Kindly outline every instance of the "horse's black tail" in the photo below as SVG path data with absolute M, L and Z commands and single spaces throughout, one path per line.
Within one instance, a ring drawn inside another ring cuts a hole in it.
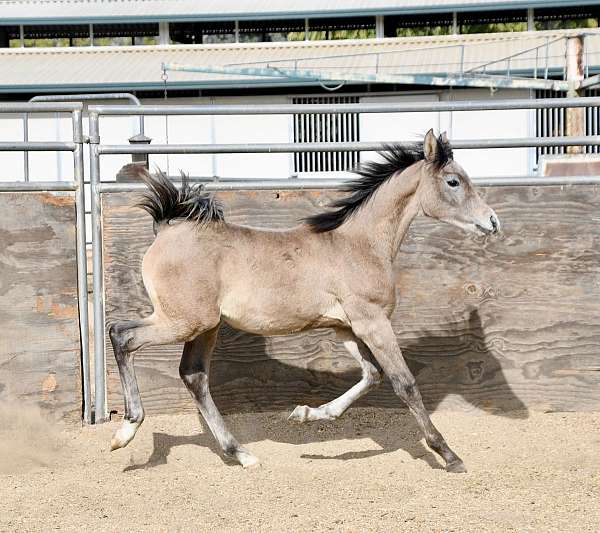
M 188 178 L 185 174 L 181 172 L 182 180 L 181 188 L 177 188 L 159 168 L 154 176 L 141 164 L 132 163 L 123 167 L 119 173 L 120 179 L 137 180 L 142 180 L 148 188 L 137 205 L 149 213 L 154 221 L 155 232 L 158 232 L 163 225 L 174 219 L 188 219 L 199 225 L 211 222 L 224 221 L 223 208 L 219 202 L 211 195 L 202 190 L 202 185 L 190 185 Z

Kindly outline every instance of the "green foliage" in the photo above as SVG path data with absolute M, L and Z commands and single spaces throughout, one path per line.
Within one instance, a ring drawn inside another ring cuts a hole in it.
M 460 26 L 460 33 L 465 34 L 485 33 L 508 32 L 520 32 L 527 31 L 527 22 L 523 21 L 523 22 L 492 23 L 476 24 L 465 24 Z
M 356 39 L 371 39 L 376 37 L 375 28 L 368 28 L 366 29 L 338 30 L 328 31 L 309 31 L 309 40 L 333 40 Z
M 414 27 L 396 28 L 396 37 L 403 37 L 426 36 L 449 35 L 452 33 L 452 26 L 416 26 Z
M 554 20 L 540 21 L 538 20 L 534 22 L 535 29 L 539 31 L 544 30 L 571 29 L 584 28 L 597 28 L 599 27 L 597 18 L 589 18 L 585 19 L 576 19 Z

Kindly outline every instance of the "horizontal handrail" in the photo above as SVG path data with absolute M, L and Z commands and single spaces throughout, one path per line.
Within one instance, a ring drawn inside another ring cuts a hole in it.
M 26 102 L 28 103 L 0 103 L 0 113 L 27 113 L 60 112 L 65 112 L 81 111 L 83 108 L 83 104 L 79 102 L 71 102 L 59 103 L 50 102 L 46 103 Z
M 291 153 L 347 151 L 366 151 L 383 150 L 391 143 L 379 142 L 344 142 L 340 143 L 271 143 L 223 144 L 172 144 L 142 145 L 101 145 L 97 148 L 99 154 L 204 154 L 251 153 Z M 464 140 L 450 141 L 454 149 L 516 148 L 525 147 L 565 146 L 583 146 L 600 144 L 600 136 L 582 136 L 574 137 L 563 136 L 559 137 Z
M 77 187 L 76 183 L 73 181 L 66 181 L 62 182 L 56 181 L 40 181 L 38 182 L 0 182 L 0 192 L 38 192 L 55 191 L 60 192 L 75 191 Z
M 41 95 L 33 97 L 28 101 L 33 102 L 84 102 L 96 100 L 129 100 L 134 106 L 140 106 L 141 104 L 140 100 L 133 93 L 91 93 L 89 94 L 78 94 L 56 95 Z M 139 116 L 139 134 L 144 135 L 144 121 L 142 116 Z
M 155 106 L 145 105 L 137 107 L 133 110 L 130 106 L 116 105 L 94 105 L 88 107 L 89 112 L 99 115 L 242 115 L 273 114 L 299 114 L 370 113 L 440 112 L 447 111 L 505 110 L 516 109 L 545 109 L 550 108 L 600 106 L 600 97 L 579 97 L 571 98 L 525 99 L 436 102 L 387 103 L 331 104 L 285 104 L 263 105 L 175 105 Z
M 204 190 L 209 191 L 262 190 L 295 190 L 318 189 L 343 189 L 352 179 L 287 179 L 246 179 L 206 182 L 202 184 Z M 600 185 L 600 176 L 516 176 L 514 177 L 485 177 L 473 178 L 473 182 L 479 186 L 531 186 L 574 185 Z M 130 192 L 146 190 L 146 184 L 139 182 L 105 182 L 100 185 L 100 192 L 105 193 Z M 174 181 L 175 185 L 180 185 L 179 181 Z
M 16 141 L 14 142 L 0 142 L 0 152 L 13 151 L 75 151 L 77 144 L 73 142 L 23 142 Z
M 97 100 L 115 100 L 119 99 L 121 100 L 125 99 L 131 101 L 134 105 L 139 106 L 141 105 L 140 100 L 134 95 L 130 93 L 92 93 L 88 94 L 72 94 L 50 95 L 39 95 L 32 98 L 28 101 L 33 102 L 75 102 Z

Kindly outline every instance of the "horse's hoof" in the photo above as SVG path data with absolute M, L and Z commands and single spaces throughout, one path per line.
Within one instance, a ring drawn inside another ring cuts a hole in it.
M 303 423 L 307 421 L 310 408 L 306 405 L 302 406 L 297 406 L 288 417 L 288 421 L 293 421 Z
M 234 455 L 244 469 L 255 469 L 260 467 L 260 463 L 259 459 L 250 453 L 245 450 L 240 450 Z
M 140 424 L 139 422 L 131 422 L 127 420 L 124 420 L 121 427 L 116 431 L 111 441 L 111 452 L 121 448 L 125 447 L 134 437 Z
M 446 471 L 452 473 L 465 473 L 468 471 L 467 470 L 464 464 L 461 460 L 457 460 L 447 464 L 446 467 Z

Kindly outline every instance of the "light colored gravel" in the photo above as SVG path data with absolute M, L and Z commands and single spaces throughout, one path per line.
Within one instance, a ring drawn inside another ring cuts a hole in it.
M 448 474 L 421 442 L 411 417 L 401 410 L 353 409 L 339 422 L 298 426 L 285 421 L 287 413 L 245 414 L 226 417 L 232 430 L 262 461 L 262 467 L 248 471 L 223 460 L 193 414 L 148 417 L 135 439 L 126 449 L 109 453 L 109 439 L 118 423 L 82 428 L 51 425 L 37 414 L 13 409 L 0 412 L 0 530 L 5 531 L 208 531 L 361 531 L 452 532 L 517 531 L 600 532 L 600 413 L 510 413 L 500 416 L 447 412 L 434 413 L 433 420 L 469 468 L 469 474 Z

